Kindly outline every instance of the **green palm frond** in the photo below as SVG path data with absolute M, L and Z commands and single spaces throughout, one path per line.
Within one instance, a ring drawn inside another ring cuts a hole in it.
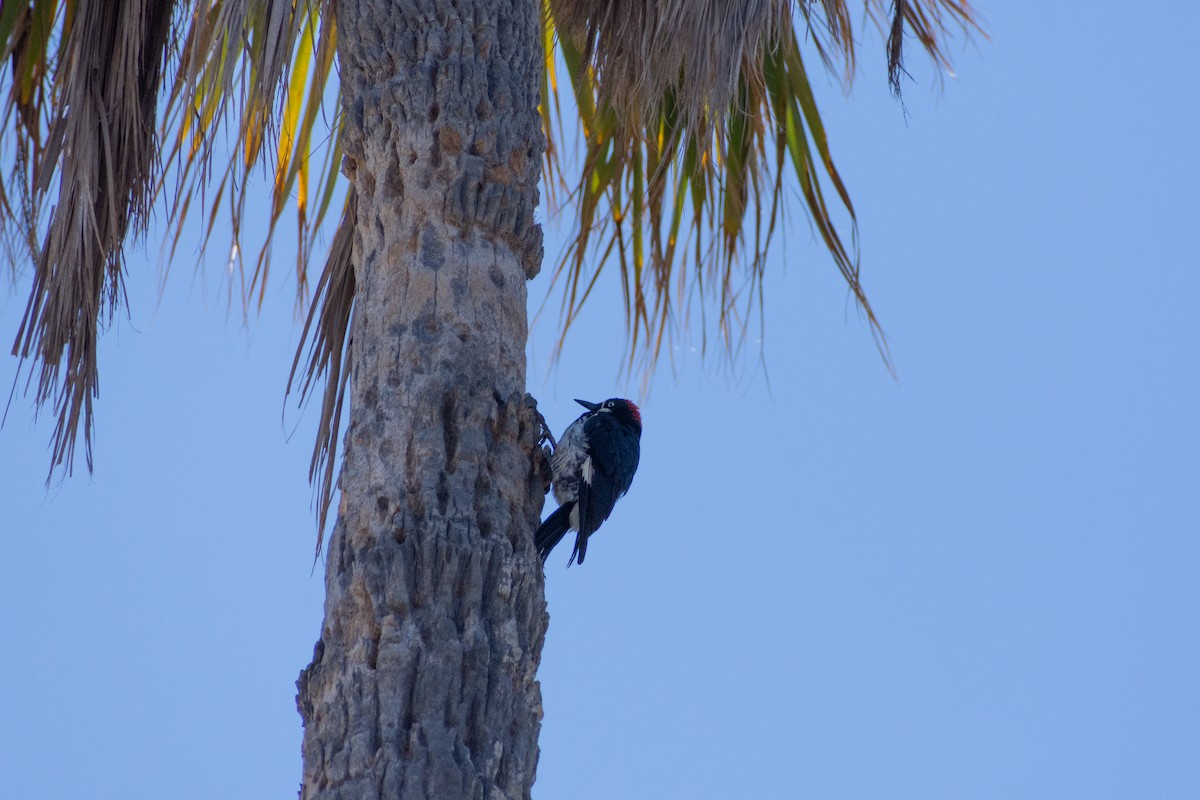
M 340 159 L 340 127 L 329 110 L 339 108 L 331 82 L 336 51 L 336 24 L 332 0 L 235 2 L 219 0 L 194 4 L 176 77 L 167 97 L 163 127 L 168 133 L 168 160 L 176 166 L 174 191 L 167 190 L 171 222 L 175 230 L 172 255 L 187 222 L 193 200 L 202 199 L 204 231 L 201 251 L 207 246 L 222 217 L 232 235 L 229 249 L 239 268 L 242 299 L 263 301 L 276 225 L 290 206 L 294 207 L 300 243 L 296 267 L 298 298 L 306 297 L 307 269 L 316 237 L 334 196 Z M 259 234 L 258 251 L 251 270 L 244 269 L 242 234 L 249 192 L 244 191 L 247 180 L 259 168 L 273 177 L 268 227 Z M 220 132 L 235 124 L 237 147 L 226 156 Z M 317 185 L 315 213 L 310 189 Z

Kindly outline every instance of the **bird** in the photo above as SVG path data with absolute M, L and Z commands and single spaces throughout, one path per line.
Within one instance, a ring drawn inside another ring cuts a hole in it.
M 568 565 L 584 562 L 589 538 L 610 515 L 618 499 L 629 490 L 639 462 L 642 426 L 640 410 L 631 400 L 611 397 L 600 404 L 576 399 L 587 411 L 566 428 L 556 445 L 550 458 L 554 496 L 560 507 L 540 525 L 535 535 L 535 546 L 544 564 L 555 545 L 571 530 L 578 532 Z

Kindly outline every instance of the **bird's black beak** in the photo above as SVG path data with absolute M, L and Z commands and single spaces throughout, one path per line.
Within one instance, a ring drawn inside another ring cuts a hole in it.
M 589 402 L 584 400 L 575 399 L 575 401 L 587 409 L 591 411 L 596 411 L 601 408 L 601 404 Z

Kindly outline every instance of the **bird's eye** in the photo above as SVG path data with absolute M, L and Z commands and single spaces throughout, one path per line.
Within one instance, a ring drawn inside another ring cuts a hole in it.
M 615 404 L 610 401 L 605 404 L 606 409 L 607 408 L 611 408 L 610 409 L 615 407 Z

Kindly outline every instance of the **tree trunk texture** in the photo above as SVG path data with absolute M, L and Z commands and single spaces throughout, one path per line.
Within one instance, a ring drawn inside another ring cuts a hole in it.
M 536 108 L 542 58 L 538 0 L 337 0 L 337 17 L 345 122 L 345 163 L 358 198 L 353 253 L 357 289 L 352 329 L 351 406 L 340 481 L 341 501 L 327 556 L 325 620 L 312 662 L 301 674 L 297 701 L 304 723 L 302 798 L 475 798 L 529 798 L 537 761 L 542 698 L 535 676 L 547 623 L 541 566 L 531 545 L 544 497 L 536 416 L 525 400 L 526 282 L 541 266 L 541 231 L 534 219 L 543 140 Z

